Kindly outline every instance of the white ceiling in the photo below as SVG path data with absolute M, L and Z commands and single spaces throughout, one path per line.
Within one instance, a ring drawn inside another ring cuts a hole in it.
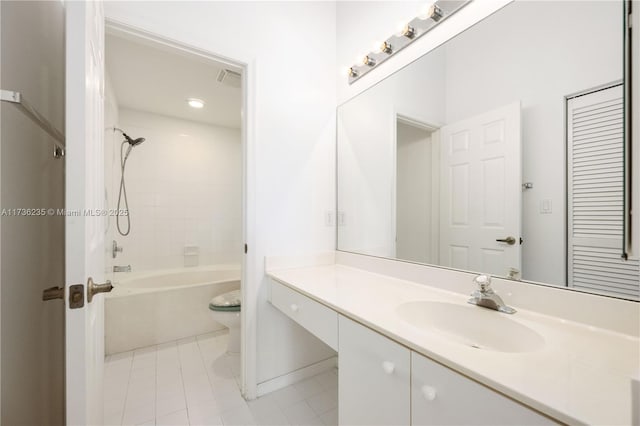
M 241 123 L 241 89 L 228 86 L 217 81 L 218 72 L 224 68 L 240 72 L 226 64 L 199 57 L 145 42 L 134 41 L 109 34 L 106 38 L 106 68 L 117 98 L 119 107 L 149 112 L 226 127 L 239 128 Z M 203 109 L 195 109 L 187 105 L 186 98 L 198 98 L 206 102 Z

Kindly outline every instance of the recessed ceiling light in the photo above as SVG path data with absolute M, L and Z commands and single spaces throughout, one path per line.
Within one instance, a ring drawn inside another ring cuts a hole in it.
M 204 107 L 204 101 L 194 98 L 191 98 L 187 99 L 187 102 L 190 107 L 199 109 Z

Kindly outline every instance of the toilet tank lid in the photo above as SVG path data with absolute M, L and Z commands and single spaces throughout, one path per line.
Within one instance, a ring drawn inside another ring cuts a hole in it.
M 235 307 L 240 306 L 241 302 L 241 295 L 240 290 L 235 290 L 213 297 L 209 303 L 210 307 Z

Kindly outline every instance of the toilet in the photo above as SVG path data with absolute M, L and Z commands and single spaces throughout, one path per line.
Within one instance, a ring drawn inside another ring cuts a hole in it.
M 232 353 L 240 353 L 240 322 L 241 300 L 240 290 L 234 290 L 212 298 L 209 303 L 209 308 L 213 319 L 217 322 L 229 328 L 228 345 L 227 352 Z

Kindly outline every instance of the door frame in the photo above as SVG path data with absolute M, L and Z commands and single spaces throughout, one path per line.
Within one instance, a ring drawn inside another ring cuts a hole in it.
M 391 214 L 391 239 L 390 243 L 391 257 L 397 258 L 397 158 L 398 141 L 397 138 L 397 126 L 398 122 L 426 131 L 431 132 L 432 137 L 431 144 L 432 154 L 439 153 L 439 130 L 442 125 L 426 121 L 395 109 L 392 115 L 391 132 L 391 157 L 392 161 L 391 174 L 391 192 L 390 196 Z M 431 243 L 432 250 L 439 245 L 439 215 L 439 208 L 436 215 L 432 217 L 431 231 L 433 235 L 438 235 Z M 438 187 L 439 194 L 439 172 L 436 177 L 432 182 L 432 189 Z M 434 196 L 432 192 L 432 215 L 435 213 L 433 209 L 433 200 Z M 434 161 L 439 162 L 439 156 L 437 159 L 432 157 L 432 166 Z
M 255 162 L 256 144 L 254 119 L 256 107 L 255 96 L 256 74 L 256 62 L 228 57 L 168 38 L 162 35 L 146 31 L 136 27 L 106 18 L 105 23 L 105 33 L 146 41 L 153 44 L 160 45 L 185 54 L 221 63 L 226 63 L 242 70 L 242 103 L 241 128 L 242 160 L 243 164 L 242 177 L 242 226 L 243 244 L 249 247 L 242 258 L 241 285 L 241 355 L 241 393 L 248 400 L 255 399 L 257 395 L 257 301 L 259 280 L 257 278 L 260 272 L 256 267 L 255 251 L 256 245 L 256 187 Z

